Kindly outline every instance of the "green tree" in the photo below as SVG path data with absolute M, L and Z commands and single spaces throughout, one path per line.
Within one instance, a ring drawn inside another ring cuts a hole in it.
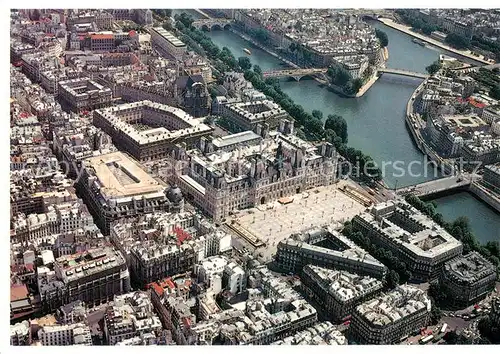
M 176 14 L 176 20 L 180 21 L 186 28 L 191 28 L 191 26 L 194 21 L 194 19 L 188 14 L 183 12 L 178 18 Z
M 431 312 L 430 316 L 431 324 L 434 325 L 438 324 L 441 319 L 443 314 L 440 308 L 434 302 L 433 304 L 431 299 Z
M 337 66 L 333 67 L 330 67 L 327 72 L 327 74 L 331 79 L 332 83 L 339 86 L 345 86 L 351 79 L 351 77 L 348 71 L 341 67 Z
M 325 129 L 330 129 L 334 131 L 336 135 L 342 139 L 342 143 L 347 143 L 348 139 L 347 124 L 345 120 L 342 116 L 334 114 L 330 114 L 327 118 L 324 125 Z
M 239 57 L 238 59 L 238 63 L 242 70 L 248 70 L 252 68 L 252 65 L 249 58 L 247 57 Z
M 253 70 L 258 76 L 262 77 L 263 72 L 262 71 L 262 70 L 259 65 L 255 65 L 253 66 Z
M 451 33 L 445 38 L 445 42 L 451 46 L 457 49 L 467 49 L 470 45 L 470 40 L 464 36 L 455 33 Z
M 500 84 L 496 84 L 498 85 L 493 86 L 489 93 L 490 96 L 495 99 L 500 100 Z
M 318 119 L 322 120 L 323 118 L 323 113 L 321 111 L 317 110 L 313 110 L 312 112 L 312 116 Z
M 391 270 L 388 275 L 387 280 L 387 286 L 391 289 L 395 288 L 399 283 L 400 279 L 399 275 L 395 270 Z
M 172 31 L 174 29 L 170 21 L 167 21 L 163 22 L 162 26 L 165 30 L 170 31 Z
M 388 38 L 387 34 L 383 31 L 378 29 L 375 29 L 375 33 L 380 42 L 380 43 L 382 47 L 387 47 L 388 43 Z
M 359 78 L 357 78 L 352 81 L 352 92 L 357 94 L 363 85 L 363 83 L 361 79 Z
M 441 65 L 439 61 L 435 61 L 430 65 L 426 67 L 426 71 L 431 75 L 433 75 L 439 71 L 441 67 Z
M 257 30 L 253 31 L 253 34 L 256 39 L 257 40 L 265 44 L 269 40 L 269 36 L 268 32 L 265 29 L 259 28 Z

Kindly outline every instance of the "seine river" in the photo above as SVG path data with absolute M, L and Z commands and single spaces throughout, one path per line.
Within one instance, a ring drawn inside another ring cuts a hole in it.
M 406 103 L 422 80 L 385 74 L 361 97 L 356 99 L 342 98 L 314 80 L 305 78 L 298 82 L 292 79 L 281 79 L 282 89 L 296 102 L 309 111 L 316 109 L 323 112 L 325 120 L 328 114 L 338 114 L 343 116 L 348 124 L 349 144 L 369 154 L 381 166 L 386 163 L 384 181 L 389 187 L 410 185 L 439 177 L 430 169 L 424 170 L 424 156 L 415 146 L 405 125 L 404 119 Z M 500 215 L 486 205 L 469 194 L 464 192 L 437 199 L 438 211 L 442 213 L 447 220 L 452 220 L 459 216 L 467 215 L 474 232 L 480 241 L 500 240 Z M 423 47 L 412 42 L 411 37 L 377 22 L 371 24 L 385 31 L 389 39 L 389 59 L 386 67 L 425 73 L 425 67 L 438 59 L 439 54 L 444 53 L 439 48 Z M 245 55 L 243 48 L 249 48 L 253 54 L 249 57 L 253 65 L 259 65 L 264 71 L 284 67 L 280 61 L 229 31 L 213 31 L 208 33 L 214 43 L 221 47 L 227 47 L 237 58 Z M 198 13 L 189 11 L 194 17 L 199 17 Z M 177 9 L 173 14 L 181 12 Z

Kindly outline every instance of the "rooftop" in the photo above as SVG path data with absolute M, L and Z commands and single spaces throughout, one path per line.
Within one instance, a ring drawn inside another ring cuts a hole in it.
M 477 252 L 471 252 L 471 253 L 454 258 L 446 263 L 444 267 L 444 272 L 458 283 L 474 284 L 486 277 L 495 275 L 495 267 Z
M 388 201 L 374 206 L 369 214 L 368 212 L 356 216 L 355 218 L 359 220 L 363 220 L 365 225 L 369 225 L 370 228 L 391 239 L 400 246 L 404 247 L 414 254 L 427 258 L 433 258 L 459 247 L 462 247 L 462 243 L 454 238 L 443 228 L 431 219 L 407 203 L 402 201 Z
M 187 46 L 180 40 L 176 37 L 170 32 L 161 27 L 154 27 L 153 30 L 158 33 L 158 34 L 164 38 L 174 46 L 179 47 L 183 47 Z
M 320 287 L 333 296 L 337 300 L 343 302 L 360 298 L 375 291 L 382 289 L 383 283 L 377 279 L 367 276 L 362 276 L 345 271 L 328 269 L 312 265 L 307 265 L 303 268 L 303 272 L 316 280 Z
M 83 163 L 86 169 L 91 171 L 90 174 L 96 176 L 100 192 L 106 199 L 113 198 L 139 196 L 151 193 L 163 193 L 165 187 L 158 182 L 147 173 L 142 168 L 136 161 L 121 152 L 113 152 L 107 154 L 86 159 Z
M 379 327 L 386 327 L 395 322 L 421 311 L 431 312 L 431 302 L 424 290 L 408 285 L 403 285 L 386 294 L 383 294 L 356 307 L 356 311 L 369 322 L 374 326 Z
M 239 133 L 228 135 L 222 137 L 218 137 L 212 140 L 212 144 L 218 149 L 222 149 L 226 147 L 247 142 L 253 140 L 260 140 L 261 138 L 260 136 L 252 131 L 244 131 Z
M 96 248 L 84 252 L 60 257 L 56 259 L 55 267 L 58 277 L 66 283 L 104 271 L 125 264 L 125 260 L 119 251 L 109 247 L 105 247 L 103 248 Z
M 96 110 L 95 113 L 104 119 L 109 125 L 125 134 L 131 139 L 139 145 L 144 145 L 152 143 L 157 143 L 162 140 L 173 142 L 178 139 L 189 135 L 209 133 L 212 129 L 207 125 L 202 122 L 202 119 L 196 119 L 184 111 L 178 108 L 145 100 Z M 138 111 L 140 115 L 137 120 L 133 122 L 130 116 L 131 111 Z M 139 130 L 133 123 L 142 123 L 149 127 L 147 130 Z
M 281 340 L 271 343 L 271 345 L 347 345 L 347 340 L 343 334 L 333 325 L 329 322 L 319 322 L 310 327 L 291 336 L 286 337 Z

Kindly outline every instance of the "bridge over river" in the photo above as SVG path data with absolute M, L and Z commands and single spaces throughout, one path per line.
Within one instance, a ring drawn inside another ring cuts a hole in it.
M 263 78 L 272 77 L 276 78 L 291 77 L 298 81 L 304 77 L 319 74 L 326 74 L 328 68 L 300 68 L 296 69 L 284 69 L 267 71 L 263 73 Z M 424 79 L 428 77 L 428 74 L 419 73 L 401 69 L 381 68 L 377 69 L 377 74 L 380 75 L 385 73 L 390 74 L 419 78 Z
M 440 178 L 435 180 L 425 182 L 418 184 L 397 189 L 396 192 L 399 195 L 404 196 L 408 194 L 413 194 L 419 197 L 431 195 L 445 192 L 466 187 L 470 186 L 472 179 L 469 174 L 464 174 L 460 175 Z
M 198 29 L 202 29 L 210 31 L 213 29 L 218 29 L 220 30 L 229 28 L 233 22 L 234 21 L 230 19 L 218 18 L 210 18 L 206 19 L 200 19 L 193 21 L 192 26 Z

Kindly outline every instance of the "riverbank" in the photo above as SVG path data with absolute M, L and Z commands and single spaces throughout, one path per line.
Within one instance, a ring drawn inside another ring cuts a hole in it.
M 487 204 L 491 207 L 496 210 L 497 213 L 500 213 L 500 199 L 493 194 L 477 182 L 473 182 L 470 186 L 468 190 L 469 192 L 473 194 L 479 199 Z
M 442 158 L 429 146 L 428 146 L 418 129 L 418 127 L 423 125 L 418 114 L 413 113 L 413 103 L 425 84 L 427 80 L 424 80 L 417 88 L 407 103 L 406 114 L 406 123 L 408 128 L 415 143 L 421 152 L 425 155 L 432 161 L 436 162 L 441 169 L 447 174 L 453 172 L 454 166 L 450 163 Z M 480 200 L 493 208 L 496 212 L 500 213 L 500 199 L 495 196 L 476 182 L 472 182 L 466 190 L 468 192 L 472 194 Z
M 364 84 L 356 94 L 346 94 L 343 89 L 335 85 L 331 84 L 315 75 L 314 74 L 313 79 L 321 84 L 328 86 L 331 90 L 345 98 L 358 98 L 363 96 L 371 87 L 378 79 L 380 76 L 374 73 L 374 76 Z M 301 67 L 294 63 L 284 58 L 267 47 L 261 44 L 253 39 L 249 36 L 231 27 L 229 30 L 243 39 L 251 43 L 260 49 L 290 66 L 299 70 Z M 385 48 L 382 54 L 384 58 L 384 62 L 386 62 L 389 56 L 387 48 Z
M 432 38 L 412 31 L 410 26 L 399 24 L 390 19 L 380 18 L 377 20 L 387 26 L 411 36 L 418 39 L 455 54 L 459 56 L 465 57 L 476 62 L 481 65 L 484 64 L 493 64 L 486 60 L 477 57 L 472 55 L 470 51 L 456 49 L 449 46 Z
M 347 99 L 314 80 L 280 80 L 280 88 L 295 102 L 303 106 L 305 111 L 319 110 L 326 114 L 338 114 L 344 117 L 348 124 L 349 138 L 349 145 L 370 153 L 379 166 L 384 161 L 423 161 L 423 155 L 410 135 L 408 126 L 405 121 L 406 103 L 423 80 L 411 79 L 396 80 L 390 75 L 382 75 L 370 89 L 369 93 L 358 99 Z M 471 221 L 474 232 L 482 242 L 492 241 L 500 226 L 500 214 L 469 192 L 452 194 L 437 203 L 445 209 L 443 213 L 450 222 L 461 216 L 467 215 Z M 404 33 L 388 27 L 380 22 L 373 22 L 375 27 L 386 31 L 389 37 L 388 49 L 391 57 L 385 66 L 416 72 L 425 72 L 425 67 L 434 62 L 441 49 L 415 45 L 409 36 Z M 249 58 L 253 65 L 258 65 L 265 71 L 283 69 L 282 61 L 252 45 L 255 51 L 251 49 L 250 44 L 239 36 L 227 30 L 206 33 L 220 48 L 227 47 L 234 53 L 241 53 L 246 46 L 252 50 L 252 54 Z M 431 176 L 424 174 L 423 165 L 414 165 L 412 174 L 406 173 L 402 177 L 400 171 L 391 165 L 386 168 L 384 182 L 389 187 L 402 187 L 427 181 Z
M 439 166 L 439 168 L 447 174 L 453 173 L 454 166 L 447 161 L 442 158 L 427 144 L 425 140 L 422 136 L 418 127 L 422 127 L 425 123 L 421 119 L 419 115 L 413 112 L 413 106 L 414 102 L 426 83 L 427 79 L 420 84 L 409 99 L 406 106 L 406 116 L 405 118 L 406 124 L 411 134 L 413 140 L 417 146 L 420 151 Z
M 360 89 L 356 95 L 354 97 L 358 98 L 363 96 L 372 86 L 378 80 L 380 76 L 376 72 Z
M 276 58 L 290 66 L 297 69 L 301 69 L 301 67 L 294 63 L 284 58 L 271 50 L 267 47 L 256 41 L 249 36 L 231 27 L 231 28 L 228 30 L 237 35 L 246 41 L 251 43 L 268 54 Z

